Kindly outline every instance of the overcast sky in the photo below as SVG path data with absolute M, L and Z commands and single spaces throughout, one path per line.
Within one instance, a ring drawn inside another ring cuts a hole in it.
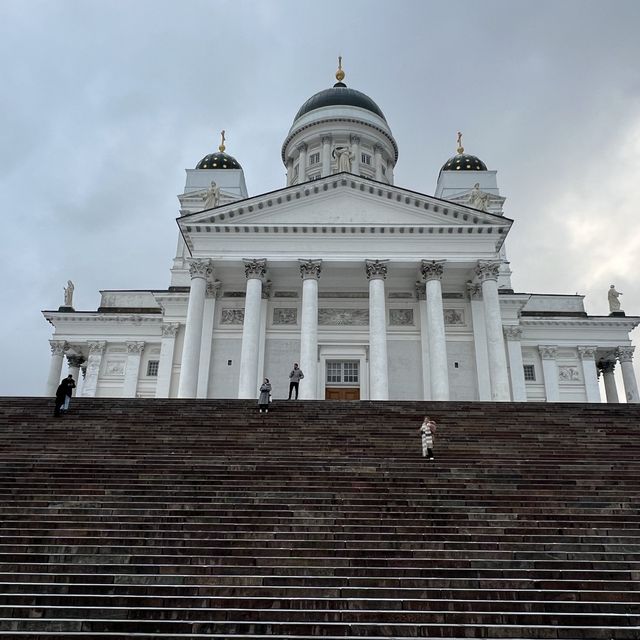
M 433 195 L 439 167 L 455 152 L 455 131 L 464 131 L 464 147 L 497 172 L 506 215 L 516 221 L 506 242 L 516 291 L 583 294 L 589 314 L 608 314 L 606 291 L 615 282 L 627 315 L 640 314 L 640 74 L 640 1 L 496 0 L 446 2 L 421 0 L 322 0 L 175 0 L 0 0 L 0 212 L 3 224 L 1 333 L 4 365 L 0 374 L 0 395 L 42 394 L 50 358 L 51 328 L 39 311 L 61 306 L 67 278 L 75 282 L 74 307 L 79 310 L 96 310 L 101 288 L 166 288 L 177 237 L 178 194 L 184 189 L 185 171 L 218 147 L 220 129 L 227 130 L 227 151 L 243 165 L 250 196 L 285 186 L 280 146 L 300 105 L 314 93 L 333 84 L 338 54 L 343 56 L 347 84 L 370 95 L 383 110 L 400 148 L 395 184 Z

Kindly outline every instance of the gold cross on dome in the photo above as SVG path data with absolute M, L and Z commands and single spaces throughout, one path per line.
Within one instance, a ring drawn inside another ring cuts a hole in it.
M 462 133 L 458 130 L 457 137 L 457 143 L 458 147 L 457 148 L 457 153 L 461 155 L 464 151 L 464 147 L 462 145 Z
M 221 133 L 221 143 L 219 147 L 219 151 L 222 152 L 224 152 L 226 147 L 225 146 L 225 130 L 222 130 Z

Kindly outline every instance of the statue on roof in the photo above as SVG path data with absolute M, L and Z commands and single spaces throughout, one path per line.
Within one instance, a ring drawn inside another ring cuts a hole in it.
M 73 307 L 73 299 L 74 285 L 72 281 L 68 279 L 67 285 L 64 289 L 64 306 L 69 307 Z
M 354 156 L 348 147 L 336 147 L 334 154 L 338 163 L 338 172 L 352 172 L 352 163 Z
M 220 189 L 216 182 L 212 181 L 209 187 L 203 196 L 204 204 L 203 209 L 209 209 L 218 206 L 220 202 Z
M 475 184 L 469 195 L 469 206 L 482 211 L 487 211 L 489 204 L 490 194 L 481 191 L 479 183 L 475 183 Z
M 621 305 L 618 299 L 618 297 L 623 294 L 615 289 L 615 285 L 611 284 L 608 293 L 608 298 L 610 313 L 618 312 L 621 311 Z

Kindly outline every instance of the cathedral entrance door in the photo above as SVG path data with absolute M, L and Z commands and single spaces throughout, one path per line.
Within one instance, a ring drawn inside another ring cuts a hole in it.
M 330 400 L 360 400 L 360 362 L 357 360 L 326 360 L 326 367 L 325 392 L 325 399 Z
M 325 399 L 330 400 L 360 400 L 360 388 L 336 387 L 325 387 Z

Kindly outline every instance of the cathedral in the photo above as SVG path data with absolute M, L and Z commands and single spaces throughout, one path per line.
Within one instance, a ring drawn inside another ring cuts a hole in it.
M 271 379 L 274 399 L 286 398 L 293 362 L 305 373 L 300 385 L 300 399 L 441 400 L 587 402 L 639 401 L 630 334 L 640 320 L 621 311 L 613 288 L 608 316 L 588 316 L 581 296 L 520 292 L 513 290 L 506 245 L 513 219 L 506 217 L 495 170 L 464 150 L 459 133 L 456 154 L 441 165 L 433 196 L 394 184 L 398 145 L 381 108 L 369 96 L 348 86 L 340 63 L 335 84 L 311 96 L 298 110 L 280 148 L 287 177 L 283 188 L 257 195 L 248 194 L 241 163 L 226 152 L 224 134 L 218 151 L 205 156 L 187 173 L 184 191 L 179 197 L 178 240 L 167 290 L 102 290 L 98 310 L 74 310 L 70 282 L 61 308 L 42 312 L 53 328 L 47 394 L 53 395 L 63 373 L 65 357 L 81 396 L 183 398 L 256 398 L 263 378 Z M 624 389 L 617 389 L 613 369 L 621 367 Z M 603 377 L 605 398 L 601 398 L 599 375 Z

